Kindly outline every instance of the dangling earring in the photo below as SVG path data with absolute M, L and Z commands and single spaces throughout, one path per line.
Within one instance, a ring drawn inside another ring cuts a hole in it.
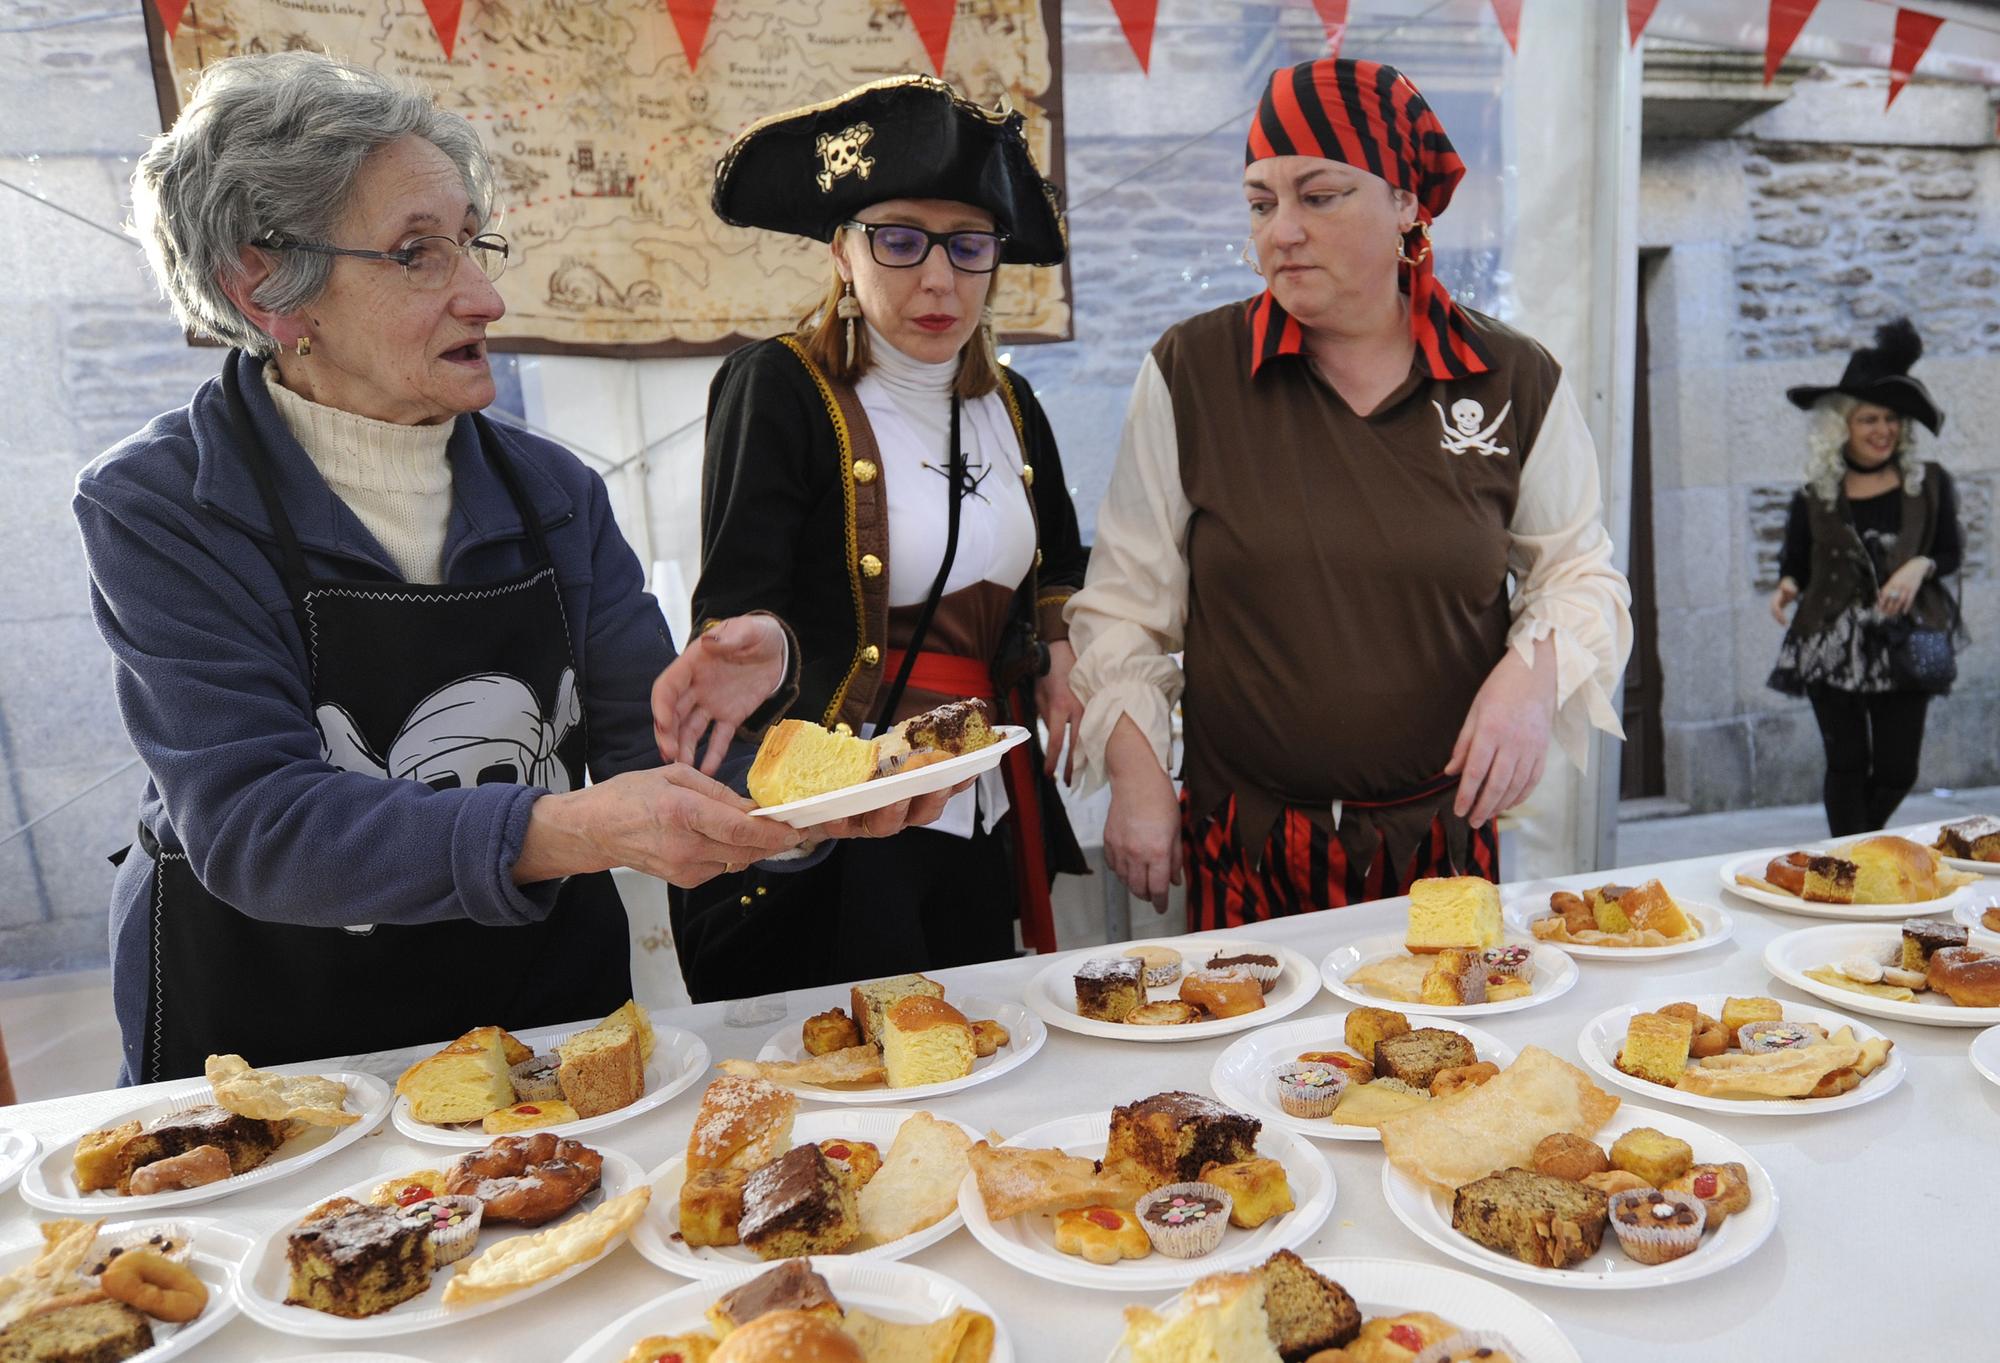
M 295 346 L 295 354 L 302 358 L 309 357 L 312 352 L 312 342 L 310 336 L 302 334 L 297 339 Z
M 845 346 L 846 366 L 851 371 L 855 361 L 857 338 L 857 320 L 861 315 L 861 307 L 855 294 L 851 280 L 847 281 L 835 309 L 836 316 L 845 322 Z
M 1420 265 L 1432 255 L 1432 248 L 1430 227 L 1428 223 L 1419 221 L 1410 230 L 1419 233 L 1422 239 L 1420 248 L 1414 256 L 1407 251 L 1407 233 L 1400 233 L 1397 239 L 1396 253 L 1399 263 L 1412 266 Z
M 1262 279 L 1263 273 L 1260 262 L 1251 254 L 1251 243 L 1246 241 L 1239 254 L 1239 261 L 1248 267 Z

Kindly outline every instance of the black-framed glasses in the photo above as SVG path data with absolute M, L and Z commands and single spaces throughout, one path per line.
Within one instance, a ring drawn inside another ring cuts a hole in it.
M 387 261 L 401 266 L 410 286 L 420 290 L 435 290 L 447 286 L 455 276 L 459 261 L 470 258 L 488 280 L 498 280 L 508 265 L 510 247 L 504 235 L 486 232 L 462 243 L 451 237 L 434 235 L 415 238 L 394 251 L 376 251 L 272 238 L 258 244 L 267 249 Z
M 926 261 L 934 248 L 942 246 L 952 267 L 961 272 L 978 274 L 991 273 L 999 267 L 1002 246 L 1008 238 L 1006 233 L 983 231 L 964 231 L 937 233 L 906 224 L 878 224 L 850 221 L 843 226 L 863 233 L 868 239 L 872 258 L 882 266 L 901 269 L 918 267 Z

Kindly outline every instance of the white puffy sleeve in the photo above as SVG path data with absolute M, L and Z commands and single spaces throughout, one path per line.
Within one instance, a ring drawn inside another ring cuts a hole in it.
M 1600 484 L 1593 443 L 1568 378 L 1561 379 L 1523 470 L 1510 535 L 1509 567 L 1516 580 L 1509 642 L 1532 667 L 1535 644 L 1544 637 L 1552 639 L 1556 672 L 1555 740 L 1580 771 L 1585 765 L 1591 728 L 1624 737 L 1612 699 L 1632 646 L 1629 583 L 1612 564 L 1612 544 L 1602 519 Z
M 1129 715 L 1148 739 L 1164 770 L 1170 771 L 1171 713 L 1185 681 L 1175 654 L 1183 647 L 1188 604 L 1187 531 L 1192 512 L 1180 479 L 1178 449 L 1171 398 L 1159 366 L 1149 354 L 1135 383 L 1112 477 L 1098 511 L 1095 537 L 1084 587 L 1069 599 L 1065 612 L 1077 660 L 1069 680 L 1085 711 L 1079 733 L 1079 788 L 1090 791 L 1105 781 L 1105 747 L 1120 718 Z

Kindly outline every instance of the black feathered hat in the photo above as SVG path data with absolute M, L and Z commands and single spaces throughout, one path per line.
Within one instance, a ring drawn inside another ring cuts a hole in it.
M 1028 147 L 1021 113 L 1005 109 L 988 109 L 958 96 L 951 86 L 930 76 L 912 75 L 871 82 L 833 100 L 761 119 L 736 137 L 717 164 L 711 199 L 715 215 L 730 225 L 762 228 L 825 241 L 862 208 L 893 198 L 928 198 L 969 203 L 990 211 L 1006 236 L 1001 259 L 1008 264 L 1055 265 L 1066 257 L 1066 236 L 1058 189 L 1039 173 Z
M 1836 392 L 1887 408 L 1926 426 L 1935 436 L 1941 429 L 1945 417 L 1922 382 L 1907 372 L 1922 355 L 1922 341 L 1907 317 L 1894 320 L 1877 328 L 1875 347 L 1858 349 L 1850 359 L 1839 383 L 1831 386 L 1800 386 L 1789 389 L 1786 396 L 1798 407 L 1809 410 L 1825 395 Z

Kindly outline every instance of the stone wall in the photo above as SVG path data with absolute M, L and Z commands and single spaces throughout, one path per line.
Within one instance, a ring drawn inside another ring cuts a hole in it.
M 1886 118 L 1881 77 L 1820 70 L 1799 81 L 1788 101 L 1725 139 L 1646 143 L 1642 160 L 1641 241 L 1653 254 L 1643 279 L 1649 332 L 1655 528 L 1667 796 L 1702 810 L 1817 800 L 1824 759 L 1809 707 L 1764 686 L 1783 631 L 1767 612 L 1786 507 L 1803 474 L 1805 418 L 1783 398 L 1787 386 L 1831 382 L 1881 321 L 1907 312 L 1923 332 L 1927 354 L 1917 370 L 1950 416 L 1940 439 L 1918 431 L 1921 456 L 1944 462 L 1958 484 L 1968 554 L 1962 583 L 1970 643 L 1960 650 L 1960 685 L 1932 708 L 1920 779 L 1924 786 L 1977 786 L 2000 780 L 2000 748 L 1990 739 L 2000 715 L 2000 593 L 1995 593 L 1993 501 L 2000 474 L 2000 444 L 1985 435 L 2000 418 L 1995 354 L 2000 352 L 2000 150 L 1993 146 L 1993 111 L 1983 90 L 1915 84 Z

